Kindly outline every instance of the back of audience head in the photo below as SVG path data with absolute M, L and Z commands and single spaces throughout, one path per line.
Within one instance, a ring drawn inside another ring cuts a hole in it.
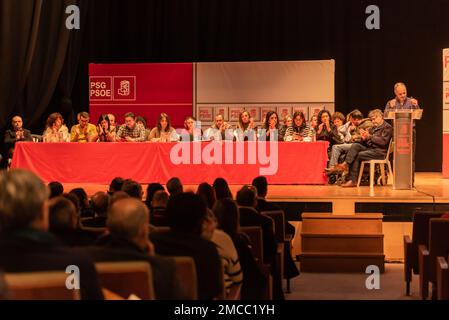
M 215 231 L 217 227 L 217 220 L 215 216 L 215 215 L 211 209 L 207 208 L 207 212 L 206 217 L 203 221 L 202 226 L 202 235 L 201 233 L 202 238 L 207 240 L 211 240 Z
M 170 197 L 166 211 L 168 219 L 169 225 L 172 231 L 193 234 L 200 236 L 202 232 L 202 226 L 204 221 L 207 217 L 207 208 L 205 204 L 199 196 L 192 193 L 180 193 L 180 194 Z
M 257 176 L 259 177 L 254 178 L 252 182 L 252 186 L 253 186 L 256 188 L 258 196 L 262 198 L 265 198 L 267 194 L 268 190 L 268 183 L 266 177 L 262 176 Z
M 124 181 L 124 182 L 121 190 L 125 192 L 131 197 L 141 200 L 143 194 L 141 184 L 131 179 L 128 179 Z
M 108 194 L 112 195 L 114 193 L 121 190 L 122 186 L 124 182 L 124 179 L 120 177 L 115 177 L 111 182 L 109 187 Z
M 118 200 L 112 204 L 108 212 L 107 227 L 111 235 L 128 240 L 135 243 L 143 250 L 148 251 L 149 239 L 148 241 L 149 228 L 148 230 L 149 213 L 148 209 L 143 202 L 133 198 L 127 198 Z
M 166 190 L 158 190 L 154 195 L 151 202 L 152 208 L 156 208 L 157 207 L 162 208 L 166 208 L 168 203 L 168 198 L 169 200 L 168 193 L 164 191 Z
M 80 206 L 80 202 L 78 198 L 75 194 L 71 193 L 65 193 L 62 195 L 61 196 L 67 199 L 72 202 L 75 207 L 76 211 L 79 217 L 81 208 Z
M 255 208 L 255 207 L 257 203 L 257 191 L 255 187 L 246 185 L 241 188 L 237 193 L 236 200 L 239 206 L 251 207 Z
M 213 184 L 213 186 L 215 190 L 217 200 L 225 198 L 233 198 L 231 191 L 228 184 L 226 180 L 222 178 L 216 178 Z
M 110 196 L 106 193 L 101 191 L 96 193 L 91 197 L 91 206 L 95 213 L 99 216 L 106 216 L 107 214 L 108 206 L 109 208 Z
M 179 194 L 183 192 L 183 186 L 179 178 L 175 177 L 174 177 L 170 179 L 169 179 L 166 185 L 168 191 L 171 197 L 172 196 Z
M 217 219 L 218 223 L 218 227 L 225 232 L 230 235 L 236 235 L 239 231 L 239 222 L 240 220 L 239 209 L 236 203 L 232 199 L 228 198 L 217 200 L 214 206 L 213 211 Z
M 68 199 L 62 196 L 59 196 L 54 198 L 49 201 L 49 230 L 52 232 L 63 232 L 76 229 L 78 222 L 78 216 L 75 205 Z
M 215 191 L 213 187 L 209 184 L 204 182 L 199 185 L 197 191 L 197 195 L 198 195 L 202 198 L 206 205 L 209 209 L 212 209 L 215 203 L 216 199 Z
M 0 171 L 0 232 L 12 232 L 29 227 L 42 230 L 48 230 L 48 210 L 47 201 L 49 192 L 45 185 L 39 177 L 33 173 L 23 170 L 18 169 L 9 171 Z
M 70 191 L 69 194 L 73 194 L 74 195 L 78 198 L 81 210 L 89 207 L 89 203 L 88 198 L 86 191 L 82 188 L 75 188 Z
M 130 197 L 126 192 L 122 191 L 117 191 L 112 195 L 110 199 L 109 206 L 110 207 L 117 201 L 123 199 L 130 198 Z
M 63 186 L 60 182 L 54 181 L 52 183 L 51 181 L 48 185 L 50 192 L 49 199 L 62 195 L 64 191 L 64 187 Z
M 151 183 L 147 185 L 146 200 L 145 202 L 150 209 L 152 205 L 151 203 L 153 199 L 153 197 L 157 191 L 165 190 L 163 186 L 159 183 Z

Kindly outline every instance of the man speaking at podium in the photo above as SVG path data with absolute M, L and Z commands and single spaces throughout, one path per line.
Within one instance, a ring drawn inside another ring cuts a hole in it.
M 420 109 L 418 101 L 412 97 L 411 98 L 407 97 L 407 89 L 405 84 L 401 82 L 394 84 L 395 98 L 387 102 L 385 109 L 385 118 L 388 112 L 402 109 L 409 109 L 407 110 Z
M 407 97 L 407 89 L 405 83 L 399 82 L 394 85 L 394 90 L 395 98 L 387 102 L 384 113 L 385 118 L 387 118 L 388 112 L 392 111 L 401 110 L 416 110 L 420 109 L 418 104 L 418 100 L 411 97 Z M 415 162 L 416 138 L 415 121 L 413 124 L 413 158 L 412 171 L 413 171 L 412 183 L 414 186 Z

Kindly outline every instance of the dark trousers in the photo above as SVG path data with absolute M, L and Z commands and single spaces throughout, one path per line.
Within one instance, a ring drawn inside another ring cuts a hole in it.
M 350 166 L 349 179 L 353 181 L 353 182 L 357 182 L 359 172 L 360 168 L 361 162 L 364 161 L 379 159 L 385 159 L 385 154 L 369 148 L 363 145 L 358 143 L 354 143 L 351 147 L 346 156 L 345 162 Z

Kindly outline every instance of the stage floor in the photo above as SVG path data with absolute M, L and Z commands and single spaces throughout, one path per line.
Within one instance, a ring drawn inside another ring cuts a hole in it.
M 393 190 L 392 185 L 382 186 L 375 186 L 372 190 L 367 186 L 363 186 L 356 188 L 345 188 L 335 185 L 316 186 L 314 185 L 270 185 L 267 197 L 269 201 L 284 202 L 328 202 L 334 199 L 343 199 L 352 200 L 358 202 L 385 202 L 390 203 L 394 202 L 405 203 L 449 203 L 449 179 L 442 179 L 442 173 L 430 172 L 416 172 L 415 190 Z M 74 188 L 83 187 L 90 196 L 98 191 L 108 191 L 108 185 L 92 184 L 77 184 L 69 183 L 64 185 L 64 190 L 67 192 Z M 198 185 L 184 185 L 185 191 L 196 191 Z M 230 187 L 235 197 L 235 195 L 242 185 L 231 185 Z M 146 185 L 142 185 L 145 192 L 146 190 Z

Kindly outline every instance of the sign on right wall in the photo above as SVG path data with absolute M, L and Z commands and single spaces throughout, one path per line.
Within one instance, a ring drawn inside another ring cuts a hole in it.
M 449 48 L 443 50 L 443 85 L 443 106 L 442 104 L 443 112 L 443 172 L 443 178 L 449 178 Z

